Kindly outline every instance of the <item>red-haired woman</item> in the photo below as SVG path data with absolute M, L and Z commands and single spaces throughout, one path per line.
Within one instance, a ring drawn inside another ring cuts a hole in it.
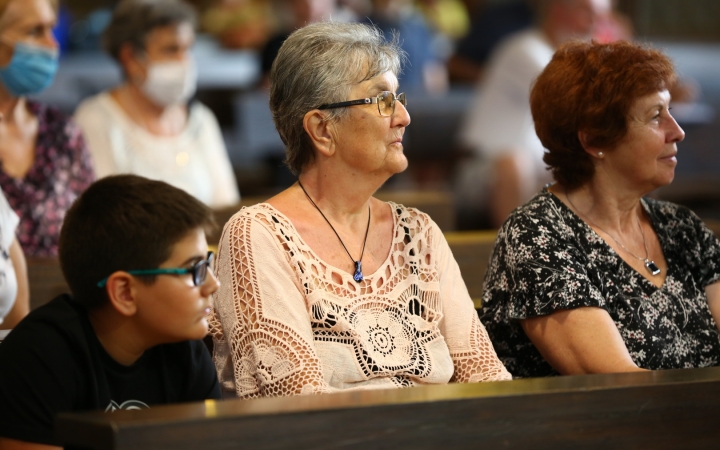
M 560 48 L 536 82 L 531 94 L 531 107 L 537 133 L 547 151 L 544 158 L 557 182 L 541 191 L 531 201 L 514 212 L 500 230 L 485 283 L 482 318 L 498 354 L 513 375 L 523 377 L 710 366 L 720 364 L 720 339 L 717 325 L 720 315 L 720 242 L 695 214 L 681 206 L 642 197 L 673 180 L 678 143 L 685 135 L 669 112 L 670 90 L 677 78 L 671 61 L 660 52 L 640 45 L 621 42 L 612 44 L 572 43 Z

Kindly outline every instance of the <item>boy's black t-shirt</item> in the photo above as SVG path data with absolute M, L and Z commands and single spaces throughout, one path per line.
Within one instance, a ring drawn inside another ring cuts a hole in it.
M 64 294 L 30 313 L 0 344 L 0 436 L 25 441 L 54 445 L 60 445 L 54 438 L 53 421 L 58 412 L 91 410 L 142 409 L 153 405 L 204 400 L 221 396 L 216 371 L 206 347 L 201 341 L 186 341 L 181 343 L 160 345 L 147 350 L 139 360 L 131 366 L 124 366 L 116 362 L 101 345 L 83 307 L 74 302 L 70 296 Z

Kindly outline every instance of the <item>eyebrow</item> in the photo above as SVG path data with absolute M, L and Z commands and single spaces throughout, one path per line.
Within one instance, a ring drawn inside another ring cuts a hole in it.
M 393 92 L 393 91 L 385 81 L 381 81 L 374 84 L 369 88 L 369 92 L 382 92 L 384 91 Z
M 189 258 L 179 265 L 179 267 L 183 267 L 189 265 L 193 265 L 202 260 L 207 256 L 194 256 Z

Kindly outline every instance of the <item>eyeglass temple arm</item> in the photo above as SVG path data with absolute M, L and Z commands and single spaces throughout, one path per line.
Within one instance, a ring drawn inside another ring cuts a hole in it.
M 377 103 L 377 98 L 367 98 L 355 100 L 336 103 L 326 104 L 322 105 L 317 108 L 321 110 L 326 109 L 337 108 L 349 106 Z
M 191 268 L 164 268 L 160 269 L 134 270 L 125 271 L 129 274 L 134 275 L 150 275 L 173 274 L 181 275 L 191 273 L 193 269 Z M 108 277 L 97 283 L 98 288 L 103 288 L 107 283 L 109 277 Z

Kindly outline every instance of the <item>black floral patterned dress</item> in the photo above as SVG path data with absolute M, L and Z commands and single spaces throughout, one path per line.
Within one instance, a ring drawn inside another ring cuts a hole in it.
M 489 334 L 499 357 L 514 377 L 534 377 L 558 374 L 543 358 L 525 334 L 517 320 L 551 314 L 558 310 L 589 306 L 604 308 L 614 321 L 635 363 L 642 368 L 659 369 L 703 367 L 720 364 L 720 335 L 709 309 L 704 288 L 720 279 L 720 242 L 695 214 L 686 208 L 666 202 L 643 198 L 642 203 L 657 234 L 669 268 L 664 286 L 658 288 L 623 261 L 610 246 L 546 187 L 528 203 L 515 211 L 500 229 L 485 281 L 481 319 Z

